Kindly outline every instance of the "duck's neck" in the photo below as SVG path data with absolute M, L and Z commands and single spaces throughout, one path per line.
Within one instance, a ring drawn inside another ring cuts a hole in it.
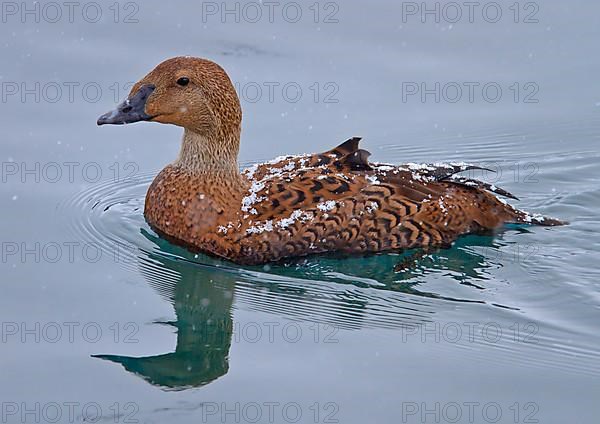
M 226 136 L 220 136 L 208 137 L 188 129 L 185 129 L 179 156 L 174 165 L 184 168 L 187 172 L 198 175 L 203 175 L 220 178 L 237 180 L 241 178 L 237 161 L 239 149 L 239 133 Z

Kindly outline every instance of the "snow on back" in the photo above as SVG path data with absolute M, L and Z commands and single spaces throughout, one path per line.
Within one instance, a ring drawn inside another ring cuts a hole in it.
M 303 155 L 293 156 L 290 155 L 286 156 L 280 156 L 267 162 L 260 164 L 254 164 L 241 172 L 252 184 L 249 190 L 249 194 L 242 199 L 241 210 L 255 215 L 259 212 L 252 206 L 268 198 L 265 196 L 259 196 L 258 193 L 265 188 L 267 180 L 277 177 L 282 177 L 286 173 L 291 173 L 297 169 L 297 165 L 304 167 L 308 161 L 308 155 Z M 257 178 L 256 174 L 262 167 L 266 167 L 267 171 L 261 178 Z
M 280 220 L 277 224 L 277 226 L 284 229 L 288 227 L 298 220 L 302 220 L 304 222 L 311 220 L 313 216 L 312 212 L 307 212 L 299 210 L 295 210 L 290 216 L 289 218 L 284 218 Z
M 307 222 L 313 219 L 314 217 L 313 213 L 309 211 L 296 210 L 287 218 L 283 218 L 274 222 L 273 220 L 268 220 L 263 223 L 259 223 L 245 230 L 247 234 L 261 234 L 266 231 L 266 232 L 270 232 L 274 231 L 275 227 L 285 229 L 292 225 L 297 221 Z
M 332 200 L 331 200 L 317 204 L 317 208 L 322 211 L 325 212 L 327 212 L 333 210 L 336 206 L 336 202 Z
M 264 196 L 259 196 L 256 194 L 266 187 L 264 182 L 254 181 L 249 191 L 249 195 L 244 197 L 242 200 L 242 204 L 241 209 L 245 212 L 249 212 L 253 214 L 257 214 L 256 209 L 252 208 L 253 205 L 267 198 Z
M 255 172 L 258 170 L 259 164 L 255 164 L 242 171 L 242 174 L 246 175 L 246 177 L 250 180 L 252 180 L 254 177 Z
M 543 223 L 546 219 L 544 216 L 538 213 L 533 214 L 526 212 L 524 217 L 523 220 L 526 223 Z
M 426 164 L 408 163 L 403 166 L 405 166 L 412 171 L 434 171 L 435 169 L 433 166 Z
M 374 213 L 379 207 L 377 203 L 373 201 L 369 202 L 368 202 L 365 208 L 368 213 Z
M 273 231 L 273 220 L 269 220 L 264 222 L 264 224 L 258 224 L 247 229 L 246 232 L 248 234 L 260 234 L 266 231 L 271 232 Z
M 444 202 L 444 196 L 440 196 L 439 200 L 438 198 L 438 203 L 443 212 L 446 213 L 448 212 L 448 210 Z
M 380 184 L 380 182 L 377 177 L 377 175 L 367 175 L 366 178 L 370 183 L 376 185 Z

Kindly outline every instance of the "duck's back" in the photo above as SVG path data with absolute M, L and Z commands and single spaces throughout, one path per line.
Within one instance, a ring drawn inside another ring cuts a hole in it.
M 522 222 L 529 217 L 500 200 L 488 190 L 509 197 L 514 197 L 507 192 L 479 181 L 456 177 L 457 172 L 478 168 L 461 164 L 439 165 L 415 165 L 395 166 L 368 163 L 369 152 L 358 148 L 359 139 L 354 138 L 330 151 L 315 155 L 281 157 L 269 163 L 254 166 L 242 173 L 249 180 L 250 190 L 242 200 L 240 219 L 221 226 L 218 231 L 226 238 L 235 238 L 240 249 L 233 261 L 252 264 L 323 252 L 364 253 L 424 247 L 447 246 L 462 234 L 497 228 L 507 222 Z
M 359 139 L 354 138 L 323 154 L 282 157 L 267 163 L 253 166 L 234 179 L 211 174 L 191 175 L 177 166 L 168 166 L 154 180 L 147 193 L 145 211 L 146 220 L 160 234 L 193 250 L 209 253 L 242 264 L 258 264 L 326 252 L 350 254 L 391 251 L 423 247 L 448 247 L 459 235 L 495 229 L 509 221 L 553 226 L 563 222 L 540 216 L 533 216 L 515 209 L 493 194 L 514 198 L 510 193 L 485 183 L 456 175 L 460 172 L 479 168 L 463 164 L 407 165 L 398 166 L 368 163 L 369 152 L 358 148 Z

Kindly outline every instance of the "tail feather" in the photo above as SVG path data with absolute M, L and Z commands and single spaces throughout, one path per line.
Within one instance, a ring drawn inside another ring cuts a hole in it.
M 516 223 L 532 225 L 546 226 L 550 227 L 567 225 L 570 224 L 566 221 L 562 221 L 554 218 L 547 217 L 539 214 L 531 214 L 527 212 L 519 210 L 514 209 L 514 220 L 510 221 L 510 223 Z

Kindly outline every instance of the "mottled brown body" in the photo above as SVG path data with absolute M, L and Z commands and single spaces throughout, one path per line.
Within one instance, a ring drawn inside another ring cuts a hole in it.
M 240 174 L 237 163 L 241 130 L 242 112 L 237 94 L 226 72 L 218 65 L 206 59 L 177 56 L 160 64 L 134 86 L 128 98 L 113 111 L 99 117 L 98 124 L 122 124 L 140 121 L 153 121 L 181 126 L 185 130 L 179 157 L 156 177 L 147 193 L 144 214 L 150 225 L 162 235 L 179 244 L 243 264 L 257 264 L 325 252 L 353 254 L 399 250 L 422 247 L 446 247 L 462 234 L 496 229 L 508 221 L 558 226 L 563 222 L 515 210 L 490 192 L 514 198 L 511 194 L 482 182 L 456 176 L 459 172 L 477 168 L 459 164 L 418 166 L 412 164 L 401 166 L 374 164 L 368 161 L 369 153 L 358 146 L 359 139 L 354 138 L 326 153 L 283 158 L 251 168 Z
M 380 166 L 366 162 L 366 158 L 354 162 L 350 159 L 358 150 L 358 139 L 353 139 L 334 150 L 320 155 L 289 157 L 244 171 L 240 183 L 230 184 L 219 175 L 203 174 L 194 176 L 175 166 L 169 166 L 159 174 L 148 191 L 145 212 L 148 222 L 162 233 L 187 246 L 243 264 L 258 264 L 293 257 L 329 252 L 352 254 L 368 253 L 424 247 L 448 247 L 459 235 L 498 228 L 507 222 L 520 222 L 522 213 L 502 202 L 481 187 L 465 185 L 458 181 L 439 179 L 454 171 L 432 167 L 418 171 L 411 171 L 404 167 Z M 244 198 L 253 197 L 254 202 L 247 202 L 244 211 Z M 438 179 L 433 175 L 441 170 Z

